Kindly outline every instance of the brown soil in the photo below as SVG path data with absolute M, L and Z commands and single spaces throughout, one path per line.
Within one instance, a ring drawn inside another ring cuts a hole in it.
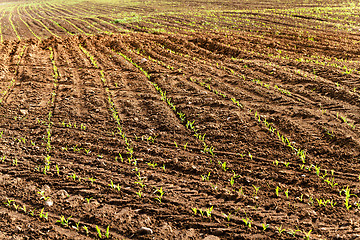
M 59 5 L 45 3 L 39 7 L 19 9 L 30 30 L 13 11 L 12 20 L 21 40 L 19 41 L 6 14 L 1 20 L 3 42 L 0 46 L 0 143 L 0 207 L 1 239 L 98 239 L 97 227 L 104 237 L 108 226 L 110 239 L 302 239 L 308 234 L 314 239 L 358 239 L 360 232 L 359 226 L 360 132 L 360 105 L 358 61 L 360 36 L 347 30 L 336 29 L 330 20 L 317 21 L 305 14 L 293 16 L 271 11 L 231 11 L 228 4 L 222 6 L 228 10 L 211 15 L 182 13 L 150 16 L 113 23 L 104 15 L 113 12 L 114 6 L 89 4 Z M 141 234 L 140 227 L 151 228 L 153 234 Z M 299 23 L 307 26 L 296 32 Z M 247 6 L 239 3 L 236 8 L 241 9 Z M 264 3 L 253 8 L 267 8 Z M 80 14 L 71 18 L 72 11 Z M 324 30 L 326 23 L 332 26 Z

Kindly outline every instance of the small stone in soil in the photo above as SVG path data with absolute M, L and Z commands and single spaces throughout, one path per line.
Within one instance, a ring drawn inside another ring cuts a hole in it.
M 61 196 L 62 198 L 66 198 L 70 195 L 65 191 L 67 190 L 62 190 L 64 189 L 60 190 L 57 192 L 57 195 Z
M 153 234 L 153 230 L 149 228 L 145 227 L 141 227 L 137 232 L 137 234 L 142 235 Z
M 220 238 L 216 236 L 212 235 L 210 235 L 205 238 L 202 240 L 220 240 Z
M 50 198 L 46 200 L 45 203 L 46 206 L 51 207 L 52 206 L 54 202 L 53 202 Z

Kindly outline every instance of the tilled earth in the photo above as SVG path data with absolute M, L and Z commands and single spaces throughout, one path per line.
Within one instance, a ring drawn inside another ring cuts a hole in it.
M 285 25 L 286 16 L 275 19 L 267 12 L 254 11 L 248 14 L 254 19 L 267 19 L 270 25 L 282 31 L 265 30 L 255 25 L 237 29 L 225 20 L 218 23 L 222 31 L 209 30 L 206 25 L 196 24 L 191 28 L 193 17 L 181 15 L 181 23 L 173 17 L 160 16 L 134 23 L 111 23 L 111 28 L 103 26 L 105 33 L 89 34 L 79 32 L 73 36 L 65 31 L 51 31 L 57 36 L 43 37 L 40 30 L 34 31 L 39 37 L 6 37 L 0 48 L 0 134 L 0 218 L 2 239 L 88 239 L 106 238 L 107 228 L 110 239 L 284 239 L 309 237 L 313 239 L 357 239 L 360 235 L 359 220 L 360 142 L 359 137 L 360 105 L 358 61 L 360 36 L 344 30 L 313 28 L 301 32 Z M 319 22 L 298 17 L 299 22 L 321 26 Z M 237 11 L 218 14 L 219 18 L 227 16 L 237 19 Z M 154 22 L 167 27 L 164 31 L 154 30 Z M 50 21 L 44 22 L 51 32 Z

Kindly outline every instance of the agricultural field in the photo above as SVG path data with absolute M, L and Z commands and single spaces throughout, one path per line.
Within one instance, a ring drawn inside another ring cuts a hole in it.
M 138 1 L 6 1 L 0 0 L 0 239 L 320 239 L 360 239 L 360 47 L 360 4 L 355 2 L 335 0 L 311 1 L 268 0 L 255 3 L 249 0 L 221 1 L 172 1 L 160 0 Z

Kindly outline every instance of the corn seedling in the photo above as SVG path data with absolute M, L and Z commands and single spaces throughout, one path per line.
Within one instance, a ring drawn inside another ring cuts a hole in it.
M 106 230 L 105 235 L 106 238 L 109 238 L 110 234 L 109 230 L 110 232 L 110 225 L 109 225 Z
M 314 202 L 312 196 L 309 196 L 309 201 L 308 205 L 310 205 L 314 206 Z
M 223 214 L 224 216 L 229 223 L 231 219 L 231 213 L 225 214 L 224 212 Z
M 198 209 L 194 207 L 195 208 L 191 208 L 194 213 L 194 215 L 198 215 L 197 214 Z
M 96 179 L 92 178 L 88 178 L 88 179 L 91 183 L 92 185 Z
M 213 210 L 213 206 L 211 206 L 211 207 L 207 209 L 204 211 L 206 214 L 206 216 L 210 218 L 211 216 L 211 214 Z
M 242 197 L 244 195 L 243 188 L 242 186 L 238 191 L 238 192 Z
M 303 199 L 303 195 L 302 193 L 300 197 L 297 197 L 302 203 Z
M 325 182 L 329 184 L 332 188 L 337 185 L 339 184 L 334 182 L 334 177 L 332 178 L 328 179 L 330 178 L 328 178 L 324 180 Z
M 44 213 L 44 209 L 43 207 L 39 214 L 40 219 L 43 218 L 47 220 L 48 220 L 48 213 Z
M 288 188 L 286 191 L 284 191 L 285 194 L 288 200 L 289 197 L 289 192 Z
M 72 174 L 67 177 L 73 178 L 72 179 L 75 181 L 77 177 L 75 173 Z
M 102 236 L 100 228 L 96 225 L 96 230 L 100 239 L 102 238 Z
M 13 203 L 14 208 L 17 210 L 18 210 L 19 206 L 18 204 Z
M 123 161 L 124 163 L 124 160 L 121 154 L 119 152 L 119 157 L 122 163 Z
M 269 226 L 269 224 L 263 223 L 262 225 L 263 231 L 267 231 L 266 230 Z
M 318 198 L 314 199 L 317 201 L 319 207 L 321 207 L 323 204 L 325 208 L 326 206 L 326 205 L 328 201 L 329 200 L 324 201 L 323 199 L 316 199 Z
M 57 175 L 59 176 L 61 174 L 59 173 L 60 171 L 59 167 L 56 163 L 56 167 L 55 165 Z
M 157 165 L 157 163 L 153 162 L 154 163 L 149 162 L 147 163 L 148 165 L 149 166 L 153 168 L 155 168 Z
M 68 218 L 67 219 L 62 215 L 60 218 L 60 220 L 55 221 L 58 222 L 63 226 L 68 227 L 69 225 L 69 221 L 72 216 L 71 216 Z
M 302 232 L 298 229 L 295 230 L 289 229 L 287 233 L 291 235 L 293 237 L 295 237 L 297 232 Z
M 286 229 L 282 229 L 282 225 L 278 226 L 280 227 L 276 227 L 276 228 L 281 236 L 282 232 L 284 232 L 285 230 Z
M 166 169 L 165 165 L 164 163 L 162 167 L 159 168 L 163 169 L 164 172 Z
M 79 222 L 75 222 L 75 227 L 73 227 L 77 230 L 75 231 L 79 231 L 80 220 Z
M 307 232 L 303 231 L 304 235 L 305 235 L 305 239 L 308 240 L 310 239 L 310 235 L 312 231 L 312 229 Z
M 163 192 L 162 187 L 159 188 L 161 189 L 157 189 L 157 187 L 155 193 L 158 193 L 157 197 L 155 199 L 159 201 L 161 203 L 162 202 L 162 198 L 164 194 L 164 190 Z
M 276 196 L 279 197 L 279 191 L 280 189 L 278 185 L 275 190 Z
M 35 212 L 36 208 L 32 210 L 30 210 L 29 214 L 32 216 L 36 215 L 35 214 Z
M 89 205 L 92 198 L 93 200 L 93 197 L 89 197 L 91 198 L 85 198 L 85 200 L 86 200 Z
M 257 196 L 258 192 L 260 188 L 261 187 L 257 187 L 254 185 L 252 185 L 255 191 L 254 194 L 254 196 Z
M 211 172 L 210 172 L 206 175 L 201 175 L 202 180 L 205 181 L 209 181 L 210 176 Z
M 332 199 L 330 202 L 331 207 L 334 208 L 337 203 L 338 202 L 334 202 Z
M 25 214 L 27 211 L 26 206 L 24 205 L 18 209 L 22 210 Z
M 250 220 L 247 216 L 245 211 L 245 218 L 242 218 L 242 220 L 248 228 L 251 228 L 252 220 Z
M 85 231 L 86 235 L 90 234 L 89 233 L 88 227 L 87 226 L 83 226 L 83 228 Z
M 40 191 L 36 193 L 40 194 L 38 195 L 42 195 L 41 196 L 40 200 L 44 199 L 46 201 L 51 197 L 45 197 L 45 191 Z
M 218 186 L 216 185 L 211 184 L 211 185 L 215 191 L 218 189 Z
M 110 187 L 119 191 L 121 190 L 121 186 L 118 184 L 119 185 L 114 184 L 112 180 L 111 181 L 109 185 Z
M 221 164 L 221 167 L 223 171 L 227 171 L 228 167 L 227 169 L 226 164 L 228 163 L 224 162 Z M 220 161 L 219 160 L 219 162 L 220 162 Z
M 341 196 L 341 193 L 344 192 L 345 192 L 345 203 L 344 203 L 347 210 L 348 210 L 353 206 L 349 204 L 350 197 L 353 196 L 357 197 L 357 195 L 353 194 L 350 193 L 350 189 L 347 185 L 346 189 L 342 189 L 340 192 L 340 196 Z
M 234 184 L 234 177 L 231 177 L 230 181 L 230 185 L 233 186 Z
M 140 199 L 142 197 L 142 193 L 141 189 L 137 192 L 136 193 Z

